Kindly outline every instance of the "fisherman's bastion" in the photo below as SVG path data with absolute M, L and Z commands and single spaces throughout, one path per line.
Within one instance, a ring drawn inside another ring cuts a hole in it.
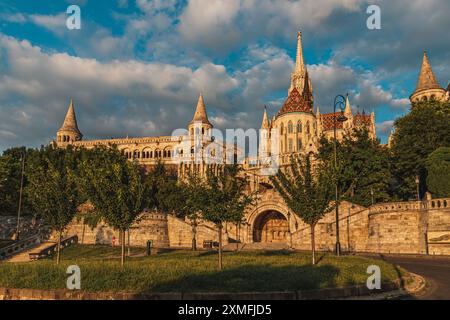
M 308 250 L 310 246 L 310 228 L 292 213 L 270 183 L 270 168 L 277 168 L 287 164 L 291 156 L 297 154 L 314 154 L 317 150 L 320 137 L 333 138 L 336 118 L 343 117 L 344 121 L 336 121 L 336 138 L 340 139 L 354 128 L 366 128 L 371 138 L 376 139 L 375 113 L 352 112 L 349 96 L 344 97 L 343 110 L 335 113 L 322 113 L 314 104 L 313 86 L 303 58 L 302 34 L 298 32 L 296 60 L 285 102 L 276 114 L 269 116 L 265 110 L 262 116 L 257 156 L 250 156 L 234 145 L 230 146 L 216 137 L 212 123 L 208 120 L 207 109 L 203 95 L 199 96 L 193 117 L 182 134 L 169 136 L 112 139 L 104 140 L 84 140 L 76 120 L 74 103 L 71 99 L 66 116 L 53 144 L 62 148 L 69 146 L 92 148 L 96 146 L 115 146 L 129 159 L 149 169 L 159 161 L 178 174 L 180 180 L 189 172 L 205 173 L 208 168 L 216 170 L 226 163 L 228 158 L 240 158 L 245 173 L 249 178 L 251 191 L 257 194 L 255 203 L 247 210 L 244 222 L 236 225 L 228 224 L 223 230 L 226 247 L 258 249 L 287 248 Z M 426 199 L 406 202 L 382 203 L 364 207 L 343 201 L 339 207 L 340 242 L 343 251 L 352 252 L 418 253 L 423 254 L 450 254 L 450 199 L 433 199 L 428 195 Z M 191 248 L 194 228 L 189 220 L 181 219 L 174 214 L 164 214 L 150 207 L 128 232 L 128 240 L 132 246 L 145 246 L 149 239 L 156 248 Z M 411 102 L 423 100 L 449 100 L 449 89 L 442 88 L 436 80 L 425 52 L 423 59 L 416 88 L 410 97 Z M 69 224 L 67 235 L 77 234 L 80 242 L 87 244 L 99 243 L 110 244 L 113 237 L 118 238 L 118 232 L 105 225 L 91 229 L 80 220 Z M 319 250 L 333 251 L 336 239 L 336 223 L 334 211 L 327 214 L 316 226 L 316 246 Z M 218 241 L 218 232 L 214 225 L 203 221 L 196 226 L 196 241 L 200 246 L 206 241 Z

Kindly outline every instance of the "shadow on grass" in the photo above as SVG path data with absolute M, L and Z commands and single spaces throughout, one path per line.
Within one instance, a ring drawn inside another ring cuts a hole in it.
M 278 291 L 309 290 L 336 286 L 336 278 L 339 274 L 339 270 L 331 265 L 316 266 L 314 267 L 310 265 L 296 266 L 251 265 L 247 265 L 220 271 L 213 271 L 200 274 L 192 274 L 181 277 L 178 279 L 160 283 L 148 288 L 142 290 L 141 293 L 160 292 L 227 292 Z

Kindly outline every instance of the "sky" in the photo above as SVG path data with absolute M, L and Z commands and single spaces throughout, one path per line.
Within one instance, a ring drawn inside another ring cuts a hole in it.
M 265 104 L 270 117 L 277 113 L 286 98 L 295 57 L 297 31 L 302 30 L 304 56 L 314 89 L 315 105 L 320 107 L 321 113 L 331 112 L 335 95 L 349 93 L 353 111 L 375 112 L 377 135 L 385 144 L 395 119 L 409 112 L 408 98 L 415 88 L 423 53 L 426 49 L 440 86 L 446 87 L 450 79 L 450 18 L 450 0 L 393 0 L 389 1 L 343 0 L 126 0 L 1 0 L 0 5 L 0 150 L 15 146 L 37 147 L 49 143 L 62 123 L 71 97 L 74 101 L 79 127 L 86 139 L 170 135 L 176 128 L 185 128 L 193 115 L 199 93 L 203 94 L 209 118 L 216 128 L 260 128 Z M 81 10 L 81 30 L 66 28 L 67 6 L 77 4 Z M 373 3 L 381 8 L 381 30 L 369 30 L 366 24 L 369 14 L 365 11 Z

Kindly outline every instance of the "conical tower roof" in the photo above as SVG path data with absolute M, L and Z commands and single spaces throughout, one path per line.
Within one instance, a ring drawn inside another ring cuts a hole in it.
M 441 89 L 441 88 L 435 77 L 428 59 L 427 53 L 425 50 L 423 57 L 423 59 L 419 76 L 415 92 L 417 92 L 430 89 Z
M 269 129 L 270 126 L 269 123 L 267 115 L 267 109 L 265 106 L 264 111 L 264 113 L 263 117 L 262 124 L 261 128 L 264 129 Z
M 198 122 L 204 123 L 208 124 L 212 126 L 208 119 L 205 106 L 204 101 L 202 94 L 200 94 L 198 100 L 195 113 L 191 123 Z
M 73 100 L 71 97 L 67 113 L 64 120 L 63 124 L 61 127 L 58 131 L 67 131 L 76 133 L 80 135 L 82 135 L 78 127 L 75 113 Z

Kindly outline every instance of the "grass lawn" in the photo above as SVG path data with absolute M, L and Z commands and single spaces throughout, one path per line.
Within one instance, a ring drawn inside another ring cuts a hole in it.
M 224 271 L 217 272 L 217 256 L 215 252 L 172 251 L 148 257 L 127 258 L 125 271 L 121 273 L 119 257 L 120 248 L 113 249 L 107 246 L 77 245 L 65 249 L 61 255 L 61 263 L 58 268 L 51 259 L 19 264 L 7 263 L 0 263 L 0 287 L 49 289 L 56 288 L 65 288 L 67 279 L 66 270 L 67 266 L 75 264 L 80 266 L 82 290 L 93 292 L 100 291 L 142 292 L 197 291 L 280 291 L 323 288 L 328 287 L 340 287 L 365 283 L 369 275 L 366 272 L 368 266 L 374 264 L 381 268 L 382 282 L 396 280 L 402 271 L 390 264 L 379 260 L 352 256 L 335 257 L 329 254 L 318 254 L 320 261 L 315 267 L 310 265 L 310 254 L 284 251 L 260 252 L 225 252 L 224 257 Z M 132 255 L 144 251 L 141 249 L 133 248 Z

